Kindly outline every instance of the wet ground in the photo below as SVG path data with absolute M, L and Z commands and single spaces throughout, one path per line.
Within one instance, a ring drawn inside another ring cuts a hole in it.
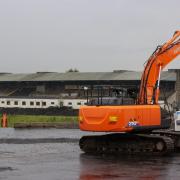
M 24 130 L 4 129 L 0 129 L 0 139 L 9 139 L 12 141 L 1 142 L 0 147 L 0 180 L 62 180 L 74 180 L 78 179 L 85 180 L 116 179 L 123 179 L 157 180 L 170 180 L 168 179 L 176 180 L 180 179 L 180 154 L 175 154 L 170 157 L 132 157 L 128 156 L 120 157 L 103 157 L 89 156 L 84 154 L 79 150 L 78 143 L 78 138 L 85 134 L 77 130 L 69 130 L 47 129 Z M 58 142 L 54 141 L 53 144 L 50 140 L 54 139 L 59 140 Z M 71 142 L 70 139 L 74 139 Z

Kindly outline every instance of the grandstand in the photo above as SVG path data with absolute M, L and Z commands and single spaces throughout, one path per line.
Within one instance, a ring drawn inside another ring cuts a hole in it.
M 16 74 L 4 73 L 0 74 L 0 97 L 31 97 L 36 98 L 34 97 L 59 98 L 84 98 L 86 95 L 84 88 L 85 87 L 92 90 L 94 89 L 93 93 L 98 94 L 95 90 L 97 86 L 117 86 L 127 88 L 137 88 L 140 84 L 141 72 L 119 70 L 121 71 L 107 72 L 96 72 L 98 73 L 92 72 L 87 73 L 73 72 L 61 73 L 45 72 L 41 72 L 30 74 Z M 161 89 L 165 92 L 170 96 L 175 90 L 175 86 L 176 76 L 175 72 L 171 71 L 166 71 L 162 73 L 161 80 Z
M 20 74 L 0 73 L 0 112 L 6 112 L 12 114 L 58 114 L 62 115 L 66 114 L 77 115 L 78 111 L 76 110 L 82 105 L 87 104 L 87 95 L 91 97 L 96 97 L 100 95 L 104 97 L 108 97 L 112 95 L 117 89 L 125 89 L 131 92 L 137 92 L 140 85 L 141 72 L 120 70 L 117 70 L 112 72 L 68 72 L 64 73 L 48 72 L 40 72 L 29 74 Z M 161 94 L 160 99 L 162 103 L 165 95 L 169 100 L 173 105 L 174 101 L 175 86 L 176 80 L 176 72 L 171 70 L 162 72 L 161 79 Z

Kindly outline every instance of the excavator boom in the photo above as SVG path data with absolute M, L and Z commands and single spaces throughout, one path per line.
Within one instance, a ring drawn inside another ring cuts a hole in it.
M 151 56 L 147 62 L 142 76 L 141 81 L 140 90 L 138 100 L 138 104 L 158 104 L 159 88 L 160 74 L 163 69 L 173 60 L 180 54 L 180 31 L 176 31 L 171 39 L 163 45 L 162 46 L 158 46 L 154 53 Z

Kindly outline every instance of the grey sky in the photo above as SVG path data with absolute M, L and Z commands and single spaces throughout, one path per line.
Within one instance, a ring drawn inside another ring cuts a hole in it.
M 44 71 L 63 72 L 70 68 L 76 68 L 82 71 L 111 71 L 115 69 L 143 70 L 143 64 L 158 45 L 163 43 L 171 37 L 175 30 L 180 29 L 180 0 L 0 0 L 0 72 L 29 72 Z M 179 56 L 168 68 L 180 68 Z

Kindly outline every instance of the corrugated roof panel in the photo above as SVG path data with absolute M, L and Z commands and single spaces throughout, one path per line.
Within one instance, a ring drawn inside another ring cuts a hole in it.
M 170 81 L 176 81 L 176 73 L 175 72 L 163 71 L 161 75 L 161 80 Z
M 0 75 L 0 81 L 21 81 L 25 76 L 26 78 L 27 74 L 2 74 L 4 75 Z

